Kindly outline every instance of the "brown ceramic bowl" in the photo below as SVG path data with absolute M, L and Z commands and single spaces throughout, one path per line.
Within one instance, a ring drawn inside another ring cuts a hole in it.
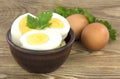
M 29 72 L 34 73 L 48 73 L 54 71 L 62 65 L 68 56 L 70 52 L 72 45 L 75 39 L 75 36 L 72 30 L 71 29 L 66 39 L 65 40 L 67 44 L 64 46 L 60 48 L 51 50 L 40 51 L 38 50 L 31 50 L 23 48 L 19 46 L 18 46 L 12 42 L 11 38 L 10 29 L 7 33 L 7 34 L 6 38 L 10 48 L 11 52 L 13 56 L 17 62 L 21 67 Z

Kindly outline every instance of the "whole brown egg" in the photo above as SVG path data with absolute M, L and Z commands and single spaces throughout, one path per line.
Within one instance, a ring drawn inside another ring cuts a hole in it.
M 84 15 L 78 14 L 74 14 L 69 16 L 68 15 L 67 19 L 70 24 L 71 27 L 75 34 L 76 38 L 77 40 L 81 34 L 81 32 L 86 25 L 88 25 L 88 21 L 86 17 Z
M 105 25 L 98 23 L 92 23 L 88 25 L 87 25 L 82 32 L 81 36 L 81 40 L 85 47 L 86 47 L 91 50 L 100 50 L 101 49 L 108 43 L 109 39 L 109 34 L 108 30 Z

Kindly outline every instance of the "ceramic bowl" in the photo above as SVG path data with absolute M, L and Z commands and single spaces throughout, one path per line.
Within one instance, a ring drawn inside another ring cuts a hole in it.
M 7 33 L 6 38 L 10 48 L 10 50 L 14 58 L 19 65 L 24 69 L 29 72 L 34 73 L 47 73 L 55 71 L 57 69 L 64 63 L 68 56 L 71 50 L 72 45 L 75 39 L 75 37 L 74 32 L 70 29 L 69 33 L 66 39 L 65 38 L 66 44 L 66 45 L 60 48 L 55 49 L 51 50 L 46 50 L 42 51 L 38 50 L 31 50 L 23 48 L 19 46 L 18 46 L 12 42 L 10 30 L 10 28 Z

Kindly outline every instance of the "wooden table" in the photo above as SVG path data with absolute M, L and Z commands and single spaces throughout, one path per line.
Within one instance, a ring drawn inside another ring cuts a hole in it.
M 120 79 L 120 0 L 0 0 L 0 79 Z M 16 62 L 13 58 L 11 54 L 7 43 L 6 42 L 6 33 L 7 31 L 10 27 L 15 18 L 24 13 L 28 12 L 32 13 L 36 15 L 42 11 L 53 9 L 59 5 L 60 5 L 68 7 L 79 7 L 87 9 L 94 15 L 98 18 L 108 20 L 117 31 L 118 32 L 117 36 L 117 40 L 109 43 L 105 48 L 99 51 L 95 51 L 91 52 L 92 51 L 87 51 L 82 45 L 77 42 L 74 43 L 71 53 L 66 61 L 59 69 L 54 72 L 46 74 L 35 74 L 29 73 L 22 69 Z

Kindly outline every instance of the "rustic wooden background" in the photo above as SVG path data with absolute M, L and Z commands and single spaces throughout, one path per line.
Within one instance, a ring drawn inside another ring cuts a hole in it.
M 120 0 L 0 0 L 0 79 L 120 79 Z M 92 13 L 98 18 L 108 20 L 117 31 L 118 32 L 117 36 L 117 40 L 109 43 L 105 48 L 99 51 L 87 51 L 82 45 L 77 42 L 74 43 L 71 53 L 67 60 L 59 69 L 54 72 L 46 74 L 35 74 L 29 73 L 24 70 L 16 63 L 11 54 L 7 43 L 6 42 L 6 33 L 7 31 L 10 27 L 15 18 L 24 13 L 29 12 L 35 14 L 36 16 L 39 12 L 51 9 L 55 9 L 54 8 L 59 5 L 69 7 L 79 7 L 87 9 Z

